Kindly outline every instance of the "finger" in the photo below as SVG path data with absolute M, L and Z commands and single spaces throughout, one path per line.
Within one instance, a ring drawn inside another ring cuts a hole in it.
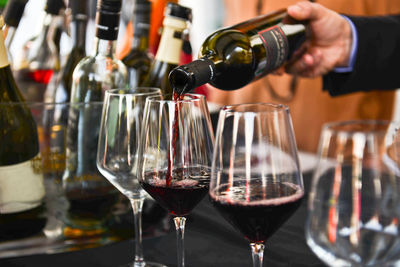
M 287 10 L 288 14 L 292 17 L 298 20 L 315 20 L 320 18 L 323 17 L 324 13 L 324 9 L 321 5 L 314 3 L 313 3 L 306 1 L 302 1 L 304 2 L 299 2 L 295 4 L 288 7 Z
M 309 67 L 314 67 L 318 65 L 322 62 L 322 53 L 320 49 L 316 48 L 311 48 L 309 52 L 303 56 L 302 60 L 303 60 L 305 65 Z
M 304 56 L 303 54 L 302 60 L 304 65 L 310 67 L 312 67 L 314 64 L 314 56 L 313 58 L 312 54 L 305 54 Z
M 272 72 L 272 74 L 280 76 L 284 74 L 285 72 L 285 68 L 283 67 L 281 67 L 277 69 Z
M 286 70 L 288 73 L 297 74 L 305 72 L 306 70 L 313 67 L 313 65 L 314 61 L 312 56 L 308 53 L 306 54 L 305 54 L 298 60 L 290 64 L 288 64 Z

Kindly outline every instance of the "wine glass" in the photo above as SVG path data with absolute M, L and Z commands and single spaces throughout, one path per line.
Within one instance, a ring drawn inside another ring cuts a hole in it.
M 217 127 L 209 193 L 210 199 L 217 211 L 249 241 L 252 253 L 253 266 L 262 266 L 265 243 L 279 228 L 299 207 L 304 195 L 304 189 L 301 171 L 300 171 L 296 145 L 288 106 L 263 103 L 255 103 L 226 106 L 221 109 Z
M 331 266 L 386 266 L 400 259 L 399 231 L 400 211 L 400 178 L 398 141 L 399 137 L 398 131 L 399 125 L 385 121 L 345 121 L 331 123 L 324 125 L 321 135 L 319 147 L 319 162 L 314 174 L 309 201 L 309 212 L 306 224 L 306 238 L 308 244 L 316 255 L 327 264 Z
M 203 198 L 207 194 L 209 186 L 209 176 L 211 168 L 212 147 L 214 139 L 210 117 L 204 95 L 186 94 L 178 100 L 161 100 L 149 97 L 146 102 L 141 143 L 139 154 L 138 175 L 139 181 L 143 188 L 163 207 L 173 216 L 177 234 L 177 244 L 178 266 L 184 266 L 184 232 L 186 217 L 191 211 Z
M 139 184 L 136 176 L 137 150 L 140 140 L 140 133 L 142 125 L 144 107 L 146 98 L 150 96 L 157 98 L 161 97 L 160 89 L 156 88 L 150 88 L 141 87 L 133 89 L 115 89 L 106 91 L 105 96 L 100 129 L 97 158 L 97 166 L 101 174 L 105 177 L 130 200 L 134 214 L 135 236 L 135 258 L 132 266 L 136 267 L 151 266 L 164 266 L 157 263 L 145 262 L 143 257 L 142 240 L 142 209 L 145 197 L 145 193 Z

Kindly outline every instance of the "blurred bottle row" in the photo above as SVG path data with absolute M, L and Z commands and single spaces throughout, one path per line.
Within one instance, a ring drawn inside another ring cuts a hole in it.
M 50 229 L 56 235 L 60 234 L 70 238 L 80 237 L 83 230 L 90 234 L 104 233 L 104 220 L 117 205 L 126 202 L 98 171 L 96 165 L 96 158 L 103 94 L 106 89 L 143 86 L 160 88 L 166 93 L 173 92 L 167 80 L 170 70 L 178 65 L 192 61 L 192 52 L 189 33 L 192 20 L 192 9 L 174 1 L 160 0 L 100 0 L 96 1 L 68 0 L 46 0 L 43 19 L 38 34 L 24 42 L 20 50 L 13 49 L 17 35 L 23 30 L 26 35 L 33 30 L 26 24 L 24 29 L 19 28 L 21 19 L 30 11 L 26 8 L 40 1 L 16 0 L 0 1 L 3 10 L 0 19 L 0 115 L 0 138 L 4 144 L 0 150 L 0 223 L 0 241 L 30 236 Z M 148 218 L 162 219 L 166 215 L 153 203 Z M 52 225 L 47 216 L 52 213 L 67 226 L 63 229 Z M 95 38 L 91 37 L 89 24 L 95 20 Z M 87 41 L 93 41 L 94 45 L 87 56 Z M 23 103 L 24 99 L 28 102 L 41 103 L 41 107 Z M 125 203 L 122 213 L 131 215 Z M 62 103 L 55 105 L 43 105 L 43 103 Z M 118 33 L 122 24 L 124 33 Z M 122 37 L 117 47 L 118 36 Z M 39 18 L 39 14 L 32 15 Z
M 82 101 L 89 93 L 93 95 L 90 100 L 101 100 L 103 94 L 98 90 L 129 85 L 133 87 L 140 85 L 158 87 L 167 92 L 171 91 L 167 78 L 170 69 L 178 65 L 192 61 L 192 51 L 189 32 L 191 27 L 192 17 L 192 9 L 184 7 L 191 1 L 186 1 L 185 6 L 177 4 L 178 0 L 137 0 L 109 1 L 114 8 L 115 17 L 111 18 L 101 12 L 101 5 L 95 0 L 86 1 L 72 0 L 46 0 L 44 7 L 44 15 L 38 34 L 24 41 L 21 49 L 16 48 L 15 39 L 16 33 L 31 33 L 37 25 L 24 25 L 23 29 L 18 27 L 23 16 L 32 16 L 31 12 L 37 10 L 29 0 L 2 0 L 0 4 L 5 22 L 4 32 L 7 51 L 16 81 L 27 101 L 40 102 L 59 102 L 78 101 Z M 99 87 L 99 81 L 80 78 L 90 76 L 90 73 L 97 73 L 96 78 L 103 84 Z M 96 25 L 94 43 L 92 33 L 92 24 Z M 197 90 L 204 94 L 204 87 Z M 84 86 L 85 92 L 79 92 Z M 36 18 L 42 17 L 37 13 Z M 80 61 L 79 67 L 75 69 Z

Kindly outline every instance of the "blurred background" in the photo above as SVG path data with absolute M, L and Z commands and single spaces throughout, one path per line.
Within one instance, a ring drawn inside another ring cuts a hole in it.
M 210 105 L 211 112 L 217 112 L 222 105 L 255 102 L 269 102 L 287 104 L 290 108 L 296 134 L 297 144 L 300 150 L 312 153 L 316 153 L 321 126 L 328 121 L 363 119 L 381 119 L 400 120 L 399 94 L 395 91 L 376 91 L 333 97 L 323 90 L 321 78 L 311 79 L 299 78 L 291 75 L 277 76 L 269 75 L 239 90 L 226 92 L 207 85 L 207 99 Z M 230 25 L 285 7 L 299 0 L 283 0 L 279 1 L 263 0 L 178 0 L 179 4 L 192 8 L 193 19 L 190 28 L 190 41 L 193 59 L 197 57 L 199 48 L 206 37 L 218 28 Z M 370 0 L 317 0 L 317 2 L 343 14 L 358 15 L 380 15 L 400 12 L 400 2 L 396 0 L 382 0 L 378 2 Z M 45 14 L 43 10 L 46 1 L 42 0 L 28 1 L 24 14 L 10 50 L 15 62 L 19 61 L 24 43 L 38 33 Z M 120 27 L 117 43 L 117 57 L 121 59 L 129 52 L 132 33 L 132 28 L 129 24 L 132 20 L 134 0 L 124 0 L 121 14 Z M 169 1 L 152 0 L 153 7 L 152 20 L 150 32 L 150 52 L 154 54 L 157 49 L 157 44 L 154 36 L 159 36 L 161 31 L 162 7 Z M 96 0 L 88 0 L 90 4 L 90 18 L 88 22 L 86 48 L 87 54 L 91 54 L 95 32 L 94 22 L 95 18 Z M 60 41 L 61 61 L 67 56 L 71 48 L 71 42 L 67 34 L 63 33 Z
M 193 51 L 193 55 L 197 55 L 198 49 L 206 37 L 215 30 L 223 26 L 225 16 L 223 0 L 180 0 L 179 3 L 185 6 L 192 8 L 193 16 L 190 38 Z M 27 2 L 24 13 L 15 35 L 10 51 L 12 55 L 18 56 L 24 44 L 28 40 L 37 35 L 41 29 L 41 25 L 45 15 L 44 8 L 47 0 L 36 0 Z M 127 23 L 132 19 L 134 4 L 135 0 L 123 0 L 123 4 L 120 28 L 117 44 L 117 53 L 122 53 L 121 48 L 126 32 Z M 92 52 L 93 41 L 95 34 L 95 17 L 97 0 L 81 0 L 88 1 L 90 9 L 89 12 L 91 17 L 88 23 L 86 47 L 87 53 Z M 65 56 L 69 54 L 71 46 L 70 38 L 63 32 L 61 42 L 61 54 Z M 158 1 L 166 3 L 168 1 Z M 14 61 L 18 61 L 16 57 Z M 153 0 L 153 3 L 157 1 Z

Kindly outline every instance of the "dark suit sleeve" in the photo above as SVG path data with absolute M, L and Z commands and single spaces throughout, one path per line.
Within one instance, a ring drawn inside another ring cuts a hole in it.
M 323 86 L 324 90 L 328 90 L 332 96 L 360 91 L 381 90 L 386 90 L 400 88 L 400 15 L 394 15 L 392 16 L 370 17 L 356 17 L 348 16 L 353 22 L 357 30 L 358 36 L 358 46 L 354 68 L 352 72 L 346 73 L 339 73 L 331 72 L 323 77 Z

